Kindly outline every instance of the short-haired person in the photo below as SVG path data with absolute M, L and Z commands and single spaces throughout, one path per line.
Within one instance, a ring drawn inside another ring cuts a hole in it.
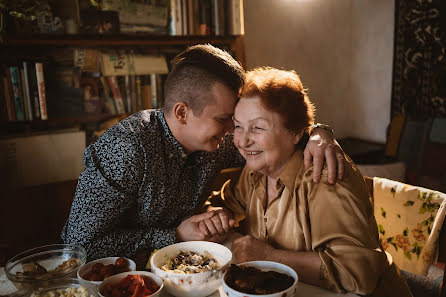
M 221 169 L 243 165 L 244 161 L 232 143 L 232 136 L 226 133 L 233 131 L 232 117 L 238 93 L 245 80 L 244 70 L 227 52 L 210 45 L 196 45 L 187 49 L 174 58 L 171 71 L 165 83 L 165 106 L 163 110 L 146 110 L 135 113 L 109 129 L 95 142 L 86 148 L 84 156 L 85 169 L 80 175 L 70 214 L 62 232 L 62 238 L 65 243 L 80 244 L 86 248 L 89 259 L 118 255 L 134 258 L 137 253 L 147 255 L 136 264 L 144 265 L 150 251 L 179 241 L 213 239 L 200 232 L 199 222 L 212 216 L 213 212 L 197 214 L 210 193 L 213 182 Z M 337 173 L 342 177 L 343 169 L 342 151 L 329 132 L 319 129 L 308 145 L 308 160 L 314 155 L 314 162 L 321 170 L 325 155 L 334 182 Z
M 371 203 L 364 179 L 351 160 L 347 158 L 343 179 L 334 184 L 328 183 L 326 174 L 322 174 L 321 182 L 315 183 L 312 179 L 313 167 L 306 169 L 304 165 L 304 154 L 300 141 L 314 121 L 314 109 L 298 76 L 294 71 L 287 71 L 265 67 L 249 71 L 241 95 L 234 112 L 234 144 L 246 160 L 246 164 L 236 185 L 226 182 L 221 193 L 224 200 L 237 222 L 242 219 L 241 226 L 246 235 L 233 241 L 232 250 L 238 262 L 257 260 L 277 261 L 291 266 L 298 274 L 300 280 L 339 292 L 349 292 L 370 296 L 412 296 L 398 269 L 387 257 L 381 245 Z M 203 233 L 213 234 L 218 227 L 213 225 L 212 217 L 199 223 L 199 228 L 206 228 Z

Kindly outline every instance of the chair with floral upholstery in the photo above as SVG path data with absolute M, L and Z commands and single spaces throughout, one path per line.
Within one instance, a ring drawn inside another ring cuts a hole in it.
M 437 296 L 446 297 L 446 288 L 445 284 L 446 270 L 442 271 L 434 265 L 438 262 L 446 263 L 446 194 L 431 190 L 377 177 L 371 178 L 365 177 L 374 205 L 374 210 L 379 232 L 380 239 L 384 250 L 391 254 L 392 258 L 402 271 L 414 296 Z M 436 271 L 437 275 L 433 276 L 432 271 Z

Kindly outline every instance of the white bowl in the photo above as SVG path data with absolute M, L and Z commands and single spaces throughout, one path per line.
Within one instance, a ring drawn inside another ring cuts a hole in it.
M 125 272 L 117 274 L 107 278 L 103 281 L 101 283 L 98 288 L 98 292 L 99 296 L 104 297 L 103 292 L 104 288 L 108 285 L 115 285 L 117 284 L 124 278 L 128 275 L 141 275 L 146 276 L 150 278 L 160 287 L 156 292 L 149 296 L 152 297 L 160 296 L 164 286 L 161 278 L 153 273 L 145 271 L 128 271 L 130 272 Z
M 178 297 L 199 297 L 211 295 L 214 292 L 221 286 L 221 280 L 223 273 L 228 266 L 232 259 L 232 254 L 230 250 L 224 246 L 216 243 L 203 241 L 189 241 L 174 244 L 163 248 L 157 251 L 150 259 L 151 270 L 156 274 L 162 278 L 167 291 L 171 294 Z M 189 251 L 201 254 L 208 253 L 216 259 L 220 267 L 215 270 L 192 274 L 182 274 L 165 271 L 160 268 L 169 260 L 175 256 L 181 251 L 185 252 Z
M 87 263 L 78 270 L 77 275 L 78 279 L 80 279 L 91 283 L 97 286 L 99 286 L 100 285 L 102 281 L 91 281 L 84 278 L 86 274 L 90 271 L 94 264 L 98 263 L 102 263 L 104 265 L 114 264 L 116 260 L 121 257 L 105 257 L 107 258 L 103 258 L 97 259 Z M 136 269 L 136 265 L 134 261 L 130 259 L 122 257 L 125 259 L 129 262 L 129 266 L 128 267 L 129 271 L 135 271 Z
M 297 273 L 290 267 L 286 265 L 280 263 L 269 261 L 252 261 L 239 264 L 239 266 L 254 267 L 260 270 L 265 271 L 273 271 L 286 274 L 294 278 L 294 282 L 292 286 L 285 290 L 276 293 L 263 295 L 255 295 L 237 291 L 226 284 L 225 279 L 226 271 L 223 277 L 222 285 L 224 291 L 228 297 L 256 297 L 260 296 L 275 297 L 291 297 L 295 296 L 297 288 L 298 278 Z

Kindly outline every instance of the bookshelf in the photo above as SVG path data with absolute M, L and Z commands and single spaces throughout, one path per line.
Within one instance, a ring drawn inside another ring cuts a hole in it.
M 0 56 L 7 57 L 13 57 L 13 60 L 19 60 L 23 57 L 45 55 L 45 51 L 49 49 L 54 50 L 66 48 L 123 49 L 133 48 L 146 49 L 160 53 L 173 49 L 179 52 L 188 46 L 203 43 L 209 43 L 213 45 L 229 49 L 236 59 L 245 67 L 246 63 L 244 47 L 244 35 L 232 36 L 193 35 L 187 36 L 151 35 L 135 34 L 121 34 L 99 35 L 86 34 L 68 35 L 42 34 L 17 34 L 15 35 L 3 36 L 3 41 L 0 45 Z M 82 115 L 59 117 L 50 116 L 47 120 L 34 120 L 16 121 L 0 120 L 0 132 L 3 137 L 11 135 L 18 135 L 25 136 L 35 132 L 78 126 L 82 127 L 90 123 L 101 122 L 124 114 L 110 115 L 112 114 L 86 114 Z M 2 62 L 8 62 L 8 58 L 2 58 Z

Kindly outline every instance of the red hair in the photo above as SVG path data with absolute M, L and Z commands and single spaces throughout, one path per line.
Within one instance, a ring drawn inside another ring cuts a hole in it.
M 269 110 L 277 113 L 281 116 L 285 128 L 298 133 L 304 130 L 309 133 L 309 128 L 314 122 L 315 108 L 308 96 L 299 77 L 295 71 L 287 71 L 269 67 L 259 67 L 246 73 L 246 82 L 241 91 L 241 97 L 259 97 L 262 105 Z

